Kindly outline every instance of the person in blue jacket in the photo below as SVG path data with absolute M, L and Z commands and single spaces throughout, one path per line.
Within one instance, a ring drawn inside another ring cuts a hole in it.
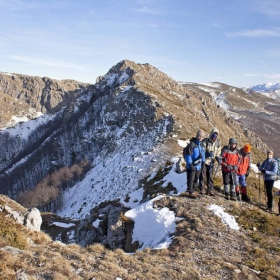
M 193 198 L 197 198 L 199 195 L 197 191 L 197 189 L 199 182 L 199 177 L 201 172 L 205 165 L 205 152 L 203 147 L 200 142 L 204 139 L 204 133 L 202 130 L 198 130 L 195 138 L 192 138 L 186 148 L 186 152 L 185 156 L 187 175 L 187 191 L 189 195 L 189 197 Z
M 263 173 L 264 183 L 266 189 L 267 201 L 267 211 L 272 212 L 273 202 L 273 195 L 272 193 L 274 182 L 277 178 L 278 163 L 277 162 L 273 157 L 273 151 L 268 149 L 267 154 L 267 159 L 263 161 L 263 163 L 262 164 L 258 163 L 257 164 L 258 169 Z

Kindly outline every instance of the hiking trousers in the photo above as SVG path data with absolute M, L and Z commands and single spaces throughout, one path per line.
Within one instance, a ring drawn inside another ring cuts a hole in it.
M 265 180 L 264 183 L 266 189 L 267 201 L 267 207 L 270 209 L 272 209 L 273 205 L 273 196 L 272 192 L 274 183 L 274 180 Z
M 208 188 L 208 192 L 213 190 L 214 183 L 213 176 L 213 166 L 207 165 L 205 163 L 205 169 L 203 169 L 200 175 L 199 180 L 199 185 L 200 191 L 204 191 L 204 188 L 206 184 Z
M 223 179 L 223 184 L 226 185 L 234 185 L 235 187 L 236 181 L 236 173 L 234 172 L 226 172 L 222 171 Z
M 192 192 L 197 191 L 198 183 L 199 183 L 199 179 L 201 172 L 201 170 L 194 170 L 187 169 L 187 191 L 190 193 L 194 193 Z

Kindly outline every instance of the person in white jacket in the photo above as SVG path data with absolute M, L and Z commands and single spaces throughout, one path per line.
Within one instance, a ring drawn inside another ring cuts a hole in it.
M 202 171 L 200 175 L 199 182 L 200 194 L 204 195 L 205 191 L 205 185 L 207 185 L 207 194 L 211 196 L 214 196 L 213 186 L 214 184 L 213 173 L 215 160 L 217 161 L 220 166 L 221 162 L 221 158 L 220 160 L 221 152 L 221 144 L 219 139 L 218 138 L 219 133 L 218 129 L 214 127 L 211 131 L 208 138 L 203 139 L 202 143 L 201 143 L 205 151 L 205 167 Z

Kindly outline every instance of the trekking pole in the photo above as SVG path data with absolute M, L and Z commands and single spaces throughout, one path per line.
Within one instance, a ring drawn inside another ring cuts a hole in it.
M 278 215 L 280 215 L 280 199 L 279 197 L 278 204 Z
M 218 163 L 213 176 L 213 180 L 215 178 L 218 171 L 220 165 L 218 164 L 220 163 Z
M 232 169 L 231 171 L 230 169 L 230 173 L 232 182 L 234 188 L 235 198 L 237 201 L 236 192 L 236 188 L 235 183 L 233 179 Z
M 261 176 L 259 172 L 259 203 L 261 206 L 261 196 L 260 185 L 260 180 L 261 182 L 260 177 Z

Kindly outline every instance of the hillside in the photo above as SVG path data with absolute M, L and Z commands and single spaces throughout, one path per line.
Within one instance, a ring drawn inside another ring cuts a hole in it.
M 252 131 L 256 135 L 260 137 L 262 141 L 271 147 L 275 152 L 275 156 L 279 157 L 280 156 L 278 147 L 280 135 L 280 104 L 279 99 L 275 98 L 276 90 L 272 92 L 270 86 L 265 92 L 263 87 L 253 87 L 249 89 L 243 88 L 243 89 L 230 86 L 225 84 L 219 83 L 196 84 L 194 83 L 183 83 L 184 87 L 189 89 L 194 93 L 201 96 L 211 98 L 219 107 L 224 108 L 228 115 L 229 115 L 243 126 L 245 130 Z M 254 91 L 258 89 L 261 92 Z
M 68 204 L 73 205 L 72 210 L 77 213 L 80 208 L 84 209 L 81 214 L 86 213 L 98 203 L 103 200 L 113 200 L 122 196 L 138 187 L 138 181 L 160 166 L 173 155 L 182 152 L 176 143 L 176 139 L 189 139 L 194 135 L 199 127 L 208 133 L 214 125 L 219 129 L 221 142 L 226 144 L 233 135 L 238 138 L 240 145 L 250 142 L 255 150 L 254 156 L 258 157 L 267 149 L 267 145 L 251 131 L 243 128 L 240 124 L 228 116 L 224 109 L 218 107 L 212 99 L 198 94 L 184 87 L 154 67 L 148 64 L 137 64 L 128 60 L 124 60 L 111 68 L 106 75 L 99 77 L 95 85 L 89 85 L 78 92 L 74 100 L 69 101 L 62 109 L 0 132 L 1 145 L 0 162 L 0 192 L 14 198 L 29 188 L 32 189 L 46 176 L 57 169 L 71 166 L 85 160 L 91 164 L 91 170 L 84 182 L 71 181 L 65 186 L 61 187 L 63 191 L 71 186 L 79 193 L 84 193 L 77 190 L 88 188 L 87 194 L 96 191 L 91 197 L 80 197 L 79 201 L 86 200 L 82 206 L 77 203 L 75 198 Z M 12 83 L 1 82 L 6 85 L 4 94 L 14 95 L 11 89 L 17 86 Z M 37 103 L 43 102 L 40 106 L 47 107 L 49 102 L 36 93 L 34 97 Z M 60 91 L 62 98 L 66 102 L 69 95 L 66 91 Z M 69 201 L 69 197 L 65 195 L 62 199 Z M 36 86 L 29 92 L 36 92 Z M 54 107 L 59 110 L 60 105 Z M 116 192 L 115 185 L 119 186 Z
M 74 244 L 66 245 L 57 241 L 53 241 L 45 233 L 31 231 L 14 223 L 3 211 L 3 198 L 1 203 L 0 241 L 1 245 L 0 252 L 1 258 L 0 279 L 12 279 L 16 276 L 26 279 L 158 279 L 279 279 L 280 254 L 279 249 L 279 217 L 263 211 L 260 202 L 264 203 L 262 188 L 261 200 L 259 200 L 258 187 L 258 181 L 252 174 L 249 178 L 249 194 L 252 199 L 253 203 L 226 201 L 219 192 L 215 197 L 206 196 L 195 200 L 183 196 L 171 195 L 164 195 L 162 199 L 154 201 L 154 209 L 168 209 L 174 212 L 175 216 L 179 218 L 176 224 L 176 229 L 172 235 L 172 242 L 169 248 L 157 250 L 149 248 L 137 251 L 133 254 L 126 254 L 120 249 L 109 250 L 99 243 L 92 244 L 84 248 Z M 234 216 L 240 229 L 231 228 L 208 208 L 212 205 L 218 205 L 223 207 L 224 211 Z M 15 203 L 4 198 L 5 204 L 15 208 Z M 215 183 L 216 190 L 220 185 L 220 178 Z M 130 221 L 124 220 L 125 224 Z
M 253 174 L 249 180 L 251 194 L 254 199 L 252 204 L 225 201 L 220 193 L 215 198 L 205 197 L 195 200 L 179 195 L 186 190 L 185 174 L 174 174 L 175 163 L 182 152 L 182 143 L 186 144 L 199 128 L 208 134 L 214 126 L 220 131 L 219 138 L 224 146 L 230 137 L 237 137 L 239 147 L 249 142 L 252 147 L 253 163 L 263 159 L 265 151 L 270 145 L 254 132 L 255 125 L 252 120 L 252 128 L 244 126 L 240 119 L 241 111 L 244 119 L 256 110 L 259 115 L 272 100 L 255 92 L 250 93 L 227 85 L 215 83 L 210 85 L 184 84 L 178 83 L 151 65 L 124 60 L 111 68 L 104 76 L 100 76 L 94 85 L 84 85 L 74 82 L 54 81 L 48 78 L 28 77 L 17 74 L 0 76 L 3 94 L 8 101 L 22 104 L 17 113 L 27 117 L 28 104 L 32 103 L 38 115 L 0 132 L 0 192 L 22 203 L 27 208 L 38 207 L 43 217 L 42 230 L 49 235 L 31 233 L 32 241 L 11 229 L 20 244 L 11 241 L 4 230 L 1 243 L 23 250 L 14 252 L 7 248 L 1 251 L 7 262 L 1 267 L 6 274 L 15 274 L 14 267 L 36 279 L 84 279 L 96 277 L 102 279 L 148 279 L 152 278 L 199 279 L 233 279 L 274 279 L 279 263 L 278 225 L 279 217 L 267 213 L 262 210 L 258 181 Z M 240 221 L 240 230 L 230 229 L 208 208 L 213 204 L 221 206 Z M 147 239 L 135 238 L 137 223 L 127 211 L 137 215 L 144 209 L 151 211 L 149 222 L 142 230 Z M 28 92 L 15 96 L 18 87 L 22 93 L 23 81 L 28 81 Z M 170 228 L 157 228 L 155 218 L 170 224 Z M 47 93 L 39 87 L 43 81 L 48 81 Z M 217 191 L 222 183 L 219 172 L 215 184 Z M 136 252 L 132 255 L 126 255 L 121 249 L 128 253 Z M 55 103 L 49 102 L 58 95 Z M 167 249 L 154 250 L 158 246 Z M 14 254 L 13 259 L 7 257 Z

